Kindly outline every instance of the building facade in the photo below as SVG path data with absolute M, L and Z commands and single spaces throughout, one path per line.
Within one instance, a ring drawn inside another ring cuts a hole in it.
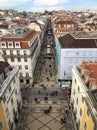
M 72 71 L 73 73 L 72 81 L 71 92 L 71 108 L 73 119 L 73 120 L 75 127 L 76 130 L 96 130 L 97 126 L 96 127 L 97 117 L 97 95 L 97 83 L 96 79 L 97 75 L 95 70 L 97 69 L 97 63 L 87 62 L 78 66 L 74 66 Z
M 1 50 L 2 56 L 6 62 L 7 61 L 9 64 L 13 65 L 17 65 L 19 68 L 19 75 L 20 79 L 21 87 L 27 87 L 32 85 L 33 81 L 33 75 L 35 67 L 37 61 L 37 57 L 38 57 L 40 53 L 40 49 L 41 45 L 39 38 L 39 33 L 35 31 L 28 30 L 23 33 L 19 34 L 19 33 L 12 36 L 6 36 L 1 38 L 0 43 Z
M 14 67 L 8 64 L 7 62 L 2 62 L 1 60 L 0 65 L 0 121 L 2 130 L 15 130 L 17 122 L 18 122 L 18 118 L 21 111 L 22 103 L 22 101 L 20 89 L 20 84 L 18 76 L 18 71 L 19 71 L 18 67 Z
M 56 60 L 58 72 L 58 77 L 59 81 L 70 80 L 72 79 L 72 69 L 74 65 L 80 64 L 84 62 L 85 61 L 93 61 L 93 62 L 97 61 L 97 53 L 96 55 L 97 49 L 96 42 L 97 38 L 93 38 L 92 36 L 92 38 L 88 36 L 88 38 L 84 37 L 81 38 L 80 34 L 78 37 L 74 34 L 69 33 L 69 34 L 63 36 L 58 38 L 59 37 L 55 37 L 56 45 Z

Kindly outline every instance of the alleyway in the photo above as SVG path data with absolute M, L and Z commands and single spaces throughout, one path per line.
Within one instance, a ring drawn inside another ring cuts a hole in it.
M 71 118 L 71 116 L 69 108 L 68 98 L 66 94 L 65 90 L 61 90 L 57 80 L 57 74 L 55 62 L 55 48 L 52 30 L 50 21 L 47 26 L 47 27 L 47 30 L 45 34 L 43 44 L 41 48 L 41 53 L 38 59 L 34 75 L 34 83 L 33 87 L 28 89 L 24 89 L 22 92 L 23 102 L 23 108 L 22 115 L 20 119 L 20 122 L 18 126 L 17 130 L 59 130 L 74 130 L 73 128 L 73 124 Z M 47 50 L 50 50 L 50 52 L 48 51 L 47 53 Z M 48 29 L 49 28 L 51 28 L 51 29 Z M 49 48 L 51 49 L 46 49 Z

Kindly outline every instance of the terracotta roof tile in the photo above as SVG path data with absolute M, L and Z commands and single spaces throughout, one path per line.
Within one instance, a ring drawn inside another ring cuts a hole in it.
M 86 62 L 80 65 L 80 66 L 83 70 L 84 68 L 84 75 L 89 77 L 89 80 L 88 81 L 95 85 L 97 84 L 97 62 L 92 63 L 94 62 Z

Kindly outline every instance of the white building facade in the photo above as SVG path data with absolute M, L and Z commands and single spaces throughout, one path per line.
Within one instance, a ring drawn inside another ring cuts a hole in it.
M 10 64 L 12 65 L 19 66 L 19 74 L 21 86 L 22 87 L 28 86 L 27 87 L 32 85 L 33 81 L 33 75 L 37 59 L 38 55 L 39 57 L 40 52 L 40 48 L 41 46 L 39 38 L 39 33 L 35 31 L 32 31 L 28 32 L 24 37 L 22 34 L 22 37 L 10 37 L 12 36 L 8 37 L 3 37 L 0 42 L 1 52 L 4 59 L 6 61 Z
M 93 62 L 97 61 L 97 53 L 96 38 L 92 39 L 94 38 L 76 38 L 71 35 L 72 34 L 68 34 L 63 36 L 59 38 L 58 39 L 55 35 L 56 47 L 56 60 L 58 72 L 58 77 L 59 81 L 70 80 L 72 79 L 72 69 L 74 65 L 77 65 L 82 63 L 86 61 L 86 62 L 89 61 L 93 61 Z
M 0 73 L 0 101 L 2 105 L 3 110 L 2 113 L 4 113 L 4 117 L 6 121 L 6 122 L 1 123 L 3 124 L 3 129 L 4 127 L 4 126 L 7 122 L 7 126 L 8 130 L 12 130 L 10 129 L 14 130 L 16 127 L 16 123 L 17 123 L 20 112 L 21 112 L 22 102 L 20 87 L 20 82 L 18 76 L 18 71 L 19 71 L 18 67 L 14 67 L 9 65 L 7 65 L 4 70 L 5 71 L 1 73 L 1 70 Z M 2 71 L 5 65 L 3 65 L 8 63 L 5 62 L 1 63 L 0 61 L 0 66 L 2 66 Z
M 60 63 L 58 73 L 59 71 L 59 79 L 65 80 L 63 79 L 70 80 L 72 77 L 72 69 L 74 65 L 77 65 L 83 63 L 85 61 L 90 61 L 94 62 L 97 61 L 97 49 L 95 48 L 75 48 L 71 49 L 73 48 L 67 48 L 69 49 L 62 48 L 61 51 Z

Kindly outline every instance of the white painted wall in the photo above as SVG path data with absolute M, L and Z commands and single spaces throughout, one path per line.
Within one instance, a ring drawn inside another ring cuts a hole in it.
M 13 110 L 14 108 L 16 112 L 17 110 L 17 118 L 19 115 L 18 116 L 17 103 L 17 99 L 19 103 L 20 102 L 22 106 L 22 101 L 20 87 L 20 82 L 18 76 L 18 71 L 17 67 L 14 67 L 13 71 L 12 69 L 12 74 L 9 74 L 9 75 L 6 80 L 5 82 L 8 82 L 9 82 L 8 86 L 7 86 L 6 87 L 6 92 L 5 90 L 4 94 L 6 97 L 6 101 L 7 102 L 3 103 L 3 107 L 4 109 L 7 122 L 8 124 L 9 120 L 12 122 L 14 122 L 14 117 Z M 11 85 L 11 90 L 9 93 L 9 88 Z M 12 76 L 12 79 L 11 77 L 12 80 L 9 80 L 10 76 Z M 13 99 L 13 104 L 11 103 L 11 99 Z M 15 78 L 15 83 L 14 81 Z M 12 75 L 13 73 L 13 77 Z M 8 84 L 6 83 L 6 85 Z M 16 92 L 17 90 L 17 94 Z
M 58 73 L 59 73 L 58 76 L 59 74 L 59 79 L 72 79 L 72 69 L 74 65 L 76 65 L 80 64 L 85 61 L 97 61 L 97 50 L 96 48 L 92 49 L 94 48 L 86 48 L 78 49 L 80 48 L 77 48 L 73 49 L 61 49 L 60 62 Z M 65 72 L 65 76 L 64 74 Z

